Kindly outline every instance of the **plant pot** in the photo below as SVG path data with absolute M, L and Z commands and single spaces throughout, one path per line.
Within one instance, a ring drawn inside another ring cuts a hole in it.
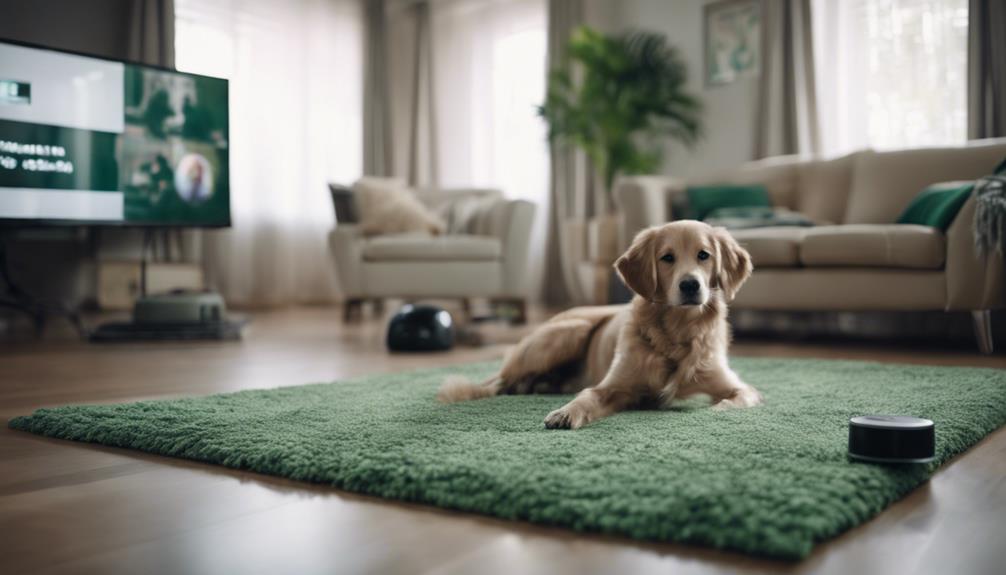
M 620 257 L 619 240 L 619 235 L 622 219 L 620 215 L 603 215 L 588 220 L 586 229 L 587 235 L 586 256 L 589 261 L 598 265 L 610 266 Z
M 610 299 L 611 283 L 614 279 L 612 266 L 620 255 L 619 240 L 621 217 L 617 215 L 605 215 L 586 220 L 580 219 L 567 219 L 562 223 L 563 239 L 563 257 L 564 266 L 569 266 L 567 278 L 576 284 L 571 291 L 576 303 L 599 305 L 609 303 Z

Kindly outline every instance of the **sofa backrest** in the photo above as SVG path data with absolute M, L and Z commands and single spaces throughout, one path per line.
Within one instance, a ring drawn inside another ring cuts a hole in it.
M 803 157 L 794 155 L 792 156 L 779 156 L 748 162 L 726 172 L 689 179 L 687 185 L 730 184 L 759 184 L 764 185 L 774 206 L 797 209 L 798 201 L 800 168 L 807 160 Z
M 844 223 L 855 163 L 860 155 L 867 152 L 856 152 L 838 158 L 823 160 L 816 159 L 808 161 L 800 167 L 796 210 L 818 223 Z
M 438 212 L 444 210 L 450 205 L 462 201 L 499 199 L 503 198 L 502 190 L 487 188 L 416 188 L 412 190 L 418 199 L 433 211 Z
M 417 198 L 433 211 L 445 223 L 448 234 L 468 234 L 501 237 L 508 226 L 506 202 L 502 201 L 504 197 L 501 190 L 486 188 L 419 188 L 414 190 Z
M 852 224 L 893 223 L 918 193 L 931 184 L 950 181 L 971 180 L 990 174 L 1006 156 L 1006 139 L 977 140 L 961 147 L 927 148 L 881 152 L 867 151 L 856 154 L 848 202 L 842 223 Z

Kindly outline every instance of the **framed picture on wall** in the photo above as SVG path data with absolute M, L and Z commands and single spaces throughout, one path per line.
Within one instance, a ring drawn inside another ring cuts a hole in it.
M 704 5 L 705 76 L 707 87 L 733 83 L 740 78 L 758 76 L 761 68 L 761 42 L 762 26 L 761 15 L 762 11 L 761 0 L 723 0 Z

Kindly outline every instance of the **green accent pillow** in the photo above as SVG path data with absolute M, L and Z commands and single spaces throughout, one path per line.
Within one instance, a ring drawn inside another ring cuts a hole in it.
M 712 212 L 717 209 L 733 207 L 772 207 L 765 185 L 726 185 L 689 186 L 686 191 L 689 207 L 689 216 L 697 220 L 703 220 Z
M 960 181 L 934 184 L 926 188 L 915 197 L 898 219 L 896 223 L 905 224 L 917 224 L 937 228 L 943 231 L 947 230 L 973 190 L 975 182 L 971 181 Z

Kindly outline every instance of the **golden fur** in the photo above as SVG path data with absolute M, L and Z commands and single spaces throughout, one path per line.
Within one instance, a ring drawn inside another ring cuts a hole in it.
M 580 307 L 559 314 L 524 338 L 509 354 L 499 373 L 481 384 L 471 384 L 456 376 L 448 379 L 437 396 L 444 403 L 514 393 L 578 393 L 574 399 L 545 418 L 546 428 L 576 428 L 628 408 L 643 405 L 666 405 L 670 400 L 701 393 L 711 396 L 715 408 L 755 406 L 762 401 L 759 392 L 742 381 L 727 365 L 727 351 L 730 339 L 726 305 L 753 271 L 750 257 L 725 230 L 694 221 L 680 221 L 642 231 L 615 265 L 620 277 L 636 295 L 628 306 Z

